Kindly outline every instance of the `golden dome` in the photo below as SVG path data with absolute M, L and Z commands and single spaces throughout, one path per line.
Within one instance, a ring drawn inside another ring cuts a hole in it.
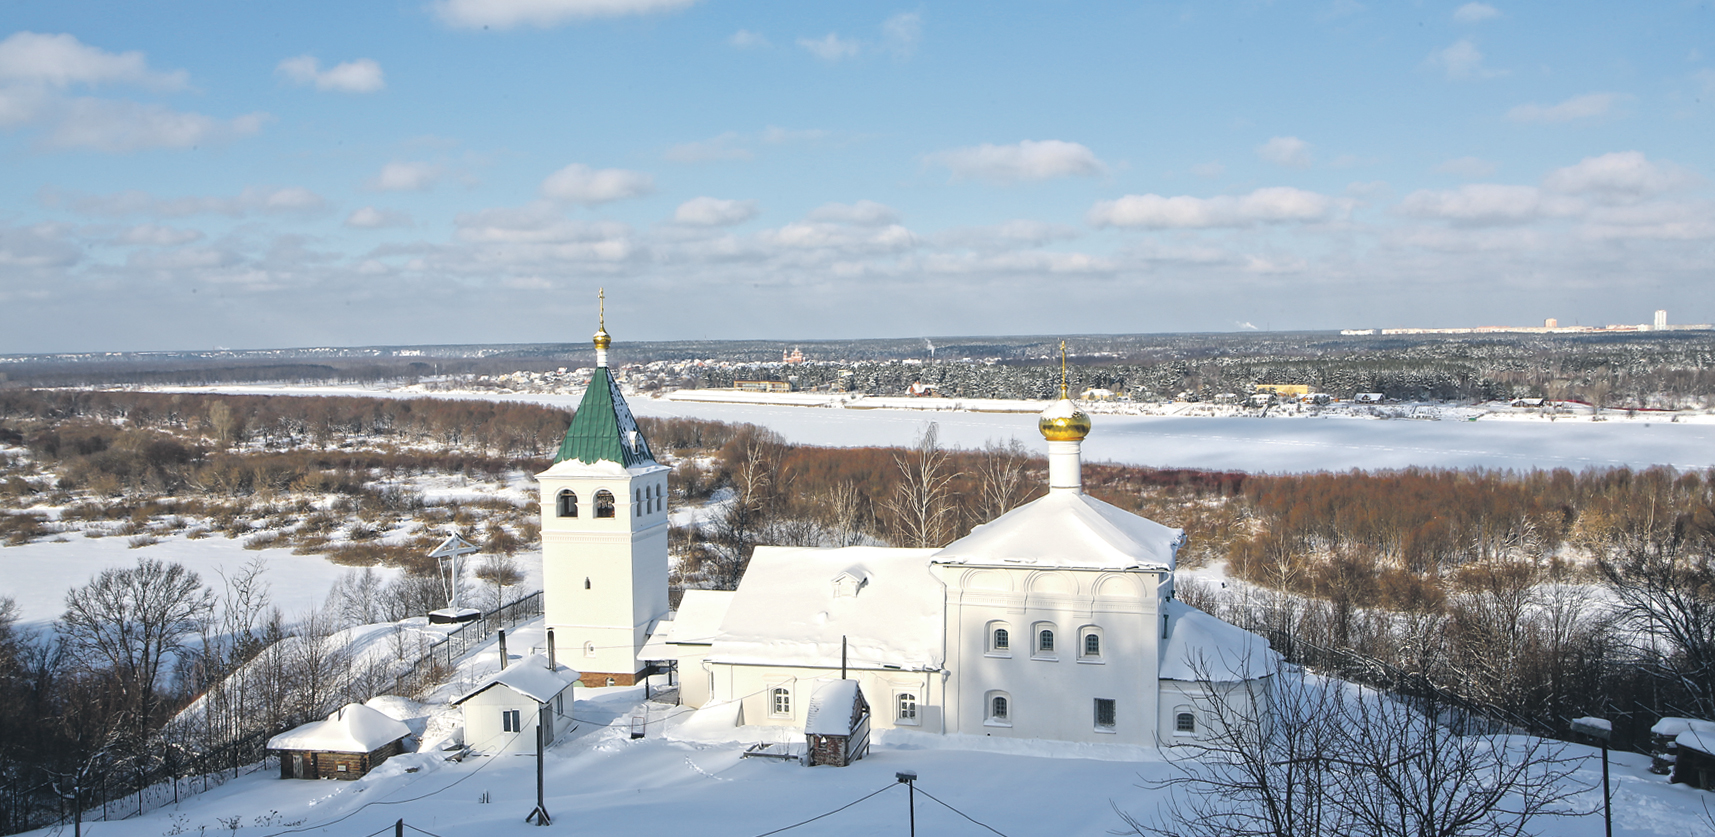
M 611 343 L 611 338 L 605 328 L 601 328 L 594 334 L 593 339 L 594 347 L 599 350 L 607 350 Z
M 1045 439 L 1051 442 L 1060 441 L 1082 441 L 1090 432 L 1092 425 L 1089 416 L 1077 408 L 1070 399 L 1062 398 L 1040 414 L 1039 429 Z

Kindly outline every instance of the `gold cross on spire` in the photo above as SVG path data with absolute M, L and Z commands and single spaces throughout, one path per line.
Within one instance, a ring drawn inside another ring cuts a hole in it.
M 1063 339 L 1060 344 L 1061 364 L 1062 379 L 1061 384 L 1061 395 L 1062 399 L 1068 398 L 1067 364 L 1066 343 Z
M 598 302 L 599 306 L 598 323 L 598 327 L 605 330 L 605 287 L 598 290 Z

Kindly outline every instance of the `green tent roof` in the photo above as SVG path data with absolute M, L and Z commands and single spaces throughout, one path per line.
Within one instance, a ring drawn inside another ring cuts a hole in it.
M 642 464 L 656 464 L 646 440 L 640 432 L 619 388 L 606 367 L 598 367 L 566 433 L 555 459 L 555 463 L 573 459 L 589 464 L 604 461 L 614 462 L 626 467 Z

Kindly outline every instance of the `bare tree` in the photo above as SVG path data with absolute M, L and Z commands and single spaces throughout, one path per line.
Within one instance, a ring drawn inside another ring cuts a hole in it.
M 57 625 L 74 659 L 89 669 L 107 672 L 140 729 L 153 720 L 158 703 L 157 687 L 163 665 L 184 647 L 184 640 L 194 634 L 213 605 L 213 595 L 196 574 L 179 564 L 141 558 L 134 567 L 103 570 L 90 583 L 67 592 L 65 612 Z
M 505 588 L 518 585 L 524 580 L 524 575 L 515 557 L 504 552 L 488 553 L 475 571 L 476 578 L 492 586 L 492 610 L 498 610 L 505 603 L 504 594 Z
M 834 485 L 818 497 L 816 503 L 819 521 L 831 546 L 840 547 L 859 545 L 864 542 L 872 513 L 868 497 L 849 479 Z
M 385 620 L 384 593 L 384 584 L 379 573 L 372 567 L 345 571 L 330 591 L 327 600 L 326 608 L 342 626 L 371 624 Z
M 745 440 L 731 471 L 731 486 L 733 493 L 724 511 L 707 526 L 709 540 L 704 544 L 701 563 L 715 589 L 730 590 L 735 589 L 756 546 L 760 543 L 777 498 L 776 491 L 779 480 L 779 445 L 767 439 L 750 438 Z
M 1174 777 L 1144 787 L 1179 790 L 1148 820 L 1115 808 L 1132 833 L 1192 837 L 1352 835 L 1359 837 L 1523 837 L 1543 818 L 1585 813 L 1569 804 L 1590 789 L 1574 776 L 1588 758 L 1569 756 L 1564 745 L 1490 726 L 1477 719 L 1445 718 L 1432 706 L 1420 707 L 1388 695 L 1287 670 L 1271 678 L 1238 682 L 1221 667 L 1201 664 L 1198 676 L 1207 683 L 1196 704 L 1206 722 L 1196 740 L 1173 748 Z
M 1683 554 L 1669 542 L 1665 548 L 1639 549 L 1612 560 L 1601 560 L 1600 567 L 1617 602 L 1616 611 L 1623 621 L 1636 629 L 1637 652 L 1662 674 L 1689 694 L 1700 715 L 1715 716 L 1715 566 L 1706 554 Z
M 979 522 L 988 522 L 1022 504 L 1033 488 L 1025 482 L 1025 474 L 1030 455 L 1018 439 L 1014 438 L 1003 444 L 991 440 L 980 450 L 977 462 L 978 487 L 975 502 L 975 510 Z
M 904 478 L 885 506 L 893 519 L 900 546 L 915 547 L 943 547 L 949 539 L 955 512 L 951 502 L 950 484 L 954 476 L 946 451 L 938 445 L 938 424 L 929 423 L 913 448 L 895 457 L 895 463 Z

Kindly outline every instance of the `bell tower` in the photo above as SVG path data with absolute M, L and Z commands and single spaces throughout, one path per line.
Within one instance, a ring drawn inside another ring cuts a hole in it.
M 608 367 L 609 336 L 603 310 L 594 341 L 597 359 L 596 369 L 559 449 L 554 466 L 537 475 L 540 489 L 545 623 L 555 631 L 557 658 L 581 673 L 585 686 L 631 685 L 645 668 L 637 656 L 653 627 L 668 614 L 667 467 L 656 462 Z

